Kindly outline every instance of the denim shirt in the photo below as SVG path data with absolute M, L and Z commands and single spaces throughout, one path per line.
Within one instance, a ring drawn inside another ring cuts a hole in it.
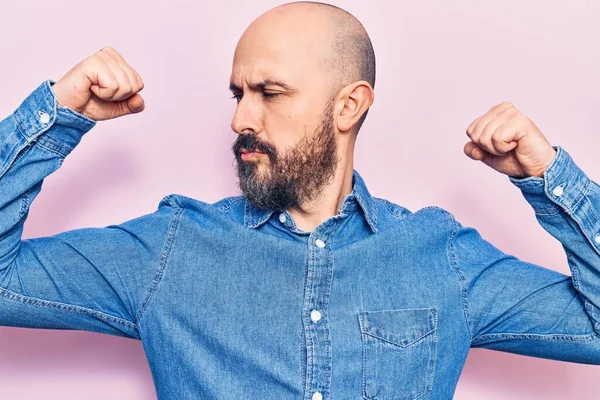
M 520 190 L 543 228 L 563 244 L 572 277 L 505 254 L 470 227 L 461 225 L 449 211 L 431 205 L 414 212 L 382 198 L 372 197 L 358 171 L 353 173 L 353 191 L 343 199 L 339 212 L 308 233 L 298 228 L 288 210 L 280 213 L 256 208 L 242 196 L 228 197 L 212 204 L 174 193 L 159 200 L 155 211 L 118 224 L 72 230 L 45 237 L 22 239 L 23 224 L 45 178 L 57 168 L 96 122 L 58 103 L 50 87 L 56 82 L 48 79 L 33 91 L 12 114 L 0 122 L 0 324 L 5 326 L 86 330 L 141 340 L 159 399 L 310 399 L 451 399 L 470 348 L 477 347 L 578 363 L 600 364 L 600 187 L 587 177 L 563 148 L 555 145 L 557 154 L 542 177 L 508 178 Z

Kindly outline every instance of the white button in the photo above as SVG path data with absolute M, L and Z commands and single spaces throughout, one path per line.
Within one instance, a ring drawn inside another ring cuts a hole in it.
M 598 234 L 594 237 L 594 241 L 598 244 L 600 244 L 600 234 Z
M 556 196 L 561 196 L 563 193 L 563 188 L 560 186 L 558 186 L 554 188 L 552 193 Z
M 312 398 L 312 400 L 322 400 L 323 398 L 322 394 L 321 393 L 317 391 L 318 392 L 313 393 Z
M 45 124 L 49 122 L 50 120 L 50 115 L 44 112 L 40 112 L 39 114 L 40 118 L 40 122 L 43 124 Z
M 312 310 L 310 314 L 310 317 L 313 322 L 316 322 L 320 320 L 322 315 L 321 314 L 318 310 Z
M 279 215 L 279 219 L 281 223 L 285 223 L 286 222 L 286 218 L 285 214 L 281 213 Z
M 320 248 L 324 248 L 325 246 L 325 242 L 320 239 L 316 239 L 315 241 L 315 245 Z

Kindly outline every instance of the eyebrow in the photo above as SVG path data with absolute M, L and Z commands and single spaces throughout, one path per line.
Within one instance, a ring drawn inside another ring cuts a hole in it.
M 251 90 L 264 90 L 266 86 L 278 86 L 283 88 L 285 90 L 291 92 L 295 90 L 289 85 L 283 82 L 268 79 L 253 83 L 248 85 Z M 244 90 L 237 85 L 232 82 L 229 86 L 229 90 L 233 92 L 240 92 Z

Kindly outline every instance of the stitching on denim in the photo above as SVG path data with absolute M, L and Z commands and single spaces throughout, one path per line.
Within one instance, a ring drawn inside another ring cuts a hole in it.
M 586 311 L 591 318 L 591 321 L 596 334 L 600 337 L 600 323 L 596 321 L 595 315 L 595 311 L 594 313 L 595 308 L 591 302 L 586 298 L 583 298 L 584 304 Z
M 306 385 L 305 390 L 311 388 L 314 377 L 312 371 L 313 370 L 307 366 L 314 364 L 314 344 L 312 341 L 312 335 L 306 335 L 306 330 L 310 330 L 310 328 L 307 329 L 306 324 L 303 327 L 303 334 L 306 338 L 307 342 L 307 350 L 311 349 L 307 352 Z M 314 268 L 312 268 L 314 257 L 315 250 L 310 247 L 310 240 L 306 242 L 309 249 L 309 256 L 307 259 L 307 274 L 305 282 L 304 293 L 306 293 L 307 289 L 312 287 L 313 283 L 313 279 L 312 279 Z M 304 316 L 302 320 L 309 326 L 312 322 L 308 321 L 308 316 Z M 309 304 L 304 300 L 303 307 L 303 311 Z
M 561 210 L 562 209 L 556 208 L 547 208 L 543 207 L 545 208 L 534 209 L 535 214 L 539 216 L 554 216 L 560 214 Z
M 7 170 L 19 160 L 29 147 L 30 143 L 25 135 L 21 131 L 18 123 L 14 123 L 16 127 L 20 137 L 26 139 L 24 144 L 21 140 L 17 140 L 11 148 L 7 150 L 6 154 L 13 154 L 13 158 L 11 162 L 10 158 L 0 169 L 0 178 L 5 174 Z M 16 115 L 12 115 L 16 122 L 17 120 Z M 20 149 L 17 148 L 22 145 L 24 146 Z M 15 149 L 18 149 L 15 155 Z
M 420 397 L 424 396 L 432 390 L 435 376 L 438 348 L 438 311 L 436 307 L 432 308 L 434 319 L 434 349 L 432 365 L 432 373 L 430 374 L 430 378 L 428 387 Z
M 438 310 L 434 307 L 425 308 L 430 310 L 434 318 L 434 325 L 431 331 L 417 340 L 402 348 L 407 348 L 411 347 L 415 344 L 420 342 L 429 336 L 433 334 L 432 372 L 430 375 L 428 383 L 424 391 L 412 399 L 415 400 L 422 398 L 432 390 L 435 377 L 435 373 L 438 351 Z M 376 398 L 368 396 L 366 392 L 366 387 L 367 377 L 366 373 L 367 369 L 366 364 L 366 353 L 367 345 L 363 335 L 371 336 L 377 340 L 380 340 L 394 345 L 400 347 L 399 345 L 382 338 L 367 333 L 364 319 L 368 311 L 359 311 L 358 316 L 359 328 L 361 333 L 362 351 L 362 373 L 363 377 L 362 384 L 363 398 L 371 400 L 376 400 Z M 393 310 L 379 310 L 382 311 L 395 311 Z M 424 309 L 422 308 L 411 308 L 414 309 Z
M 574 220 L 581 231 L 590 244 L 592 249 L 594 250 L 596 254 L 600 255 L 600 252 L 593 243 L 593 238 L 591 238 L 588 231 L 585 226 L 578 214 L 579 209 L 583 206 L 578 205 L 586 200 L 589 204 L 590 202 L 587 196 L 593 185 L 593 181 L 589 180 L 587 185 L 582 192 L 578 201 L 572 205 L 573 209 L 572 211 L 565 207 L 566 214 L 570 216 Z M 597 215 L 592 206 L 587 206 L 588 209 L 596 219 L 596 220 L 600 220 Z
M 330 229 L 326 239 L 331 243 L 328 249 L 328 255 L 327 259 L 328 265 L 328 269 L 330 272 L 328 281 L 323 294 L 323 303 L 327 305 L 326 320 L 328 321 L 326 333 L 326 354 L 332 357 L 331 334 L 330 335 L 331 328 L 329 322 L 329 299 L 333 278 L 334 263 L 333 254 L 333 244 L 335 241 L 333 236 L 341 223 L 342 219 L 336 219 L 333 226 Z M 331 363 L 328 363 L 325 373 L 328 386 L 331 384 L 332 374 L 332 367 Z
M 589 342 L 600 339 L 600 337 L 594 333 L 582 335 L 566 334 L 548 334 L 514 333 L 507 332 L 503 333 L 484 334 L 479 336 L 473 340 L 472 344 L 478 344 L 483 343 L 489 340 L 506 340 L 510 339 L 521 340 L 530 340 L 553 341 L 582 342 Z
M 412 347 L 417 344 L 418 344 L 425 338 L 435 333 L 435 329 L 432 329 L 423 335 L 409 343 L 410 344 L 403 345 L 384 338 L 379 336 L 374 335 L 366 331 L 363 331 L 362 334 L 369 336 L 381 341 L 392 344 L 393 345 L 402 348 L 408 348 Z
M 55 145 L 51 142 L 55 139 L 53 139 L 49 136 L 44 136 L 44 141 L 47 143 L 41 142 L 37 136 L 32 142 L 33 143 L 51 153 L 59 157 L 60 158 L 64 158 L 67 156 L 67 152 L 63 153 L 63 152 L 66 148 L 61 146 L 60 148 L 58 145 L 56 149 L 49 146 L 50 145 Z
M 572 271 L 571 277 L 572 283 L 576 290 L 579 292 L 580 285 L 579 284 L 579 270 L 577 265 L 570 250 L 566 248 L 564 248 L 565 251 L 568 264 L 571 266 L 571 273 Z
M 60 105 L 56 108 L 57 114 L 59 110 L 60 111 L 66 113 L 75 118 L 85 123 L 85 124 L 94 126 L 95 125 L 97 121 L 94 120 L 82 114 L 76 112 L 68 107 Z
M 81 306 L 36 298 L 35 297 L 27 296 L 0 287 L 0 297 L 4 298 L 7 300 L 25 304 L 59 310 L 60 311 L 73 312 L 87 315 L 106 321 L 114 322 L 133 330 L 139 335 L 139 333 L 137 325 L 127 320 L 96 310 Z
M 159 283 L 162 279 L 164 270 L 173 245 L 175 235 L 179 223 L 180 217 L 184 209 L 182 206 L 175 209 L 175 210 L 168 229 L 162 251 L 157 264 L 154 277 L 150 284 L 144 299 L 140 305 L 139 311 L 137 312 L 136 319 L 139 322 L 148 306 Z
M 17 218 L 21 219 L 26 213 L 29 206 L 29 199 L 30 191 L 33 189 L 29 188 L 31 189 L 26 190 L 22 196 L 21 199 L 21 208 L 19 212 L 19 217 Z
M 600 336 L 600 323 L 596 321 L 595 314 L 595 308 L 591 302 L 586 298 L 582 294 L 579 289 L 579 268 L 574 259 L 574 255 L 569 249 L 565 248 L 568 263 L 570 267 L 572 274 L 571 278 L 573 283 L 573 285 L 578 292 L 578 296 L 583 300 L 584 306 L 586 312 L 590 317 L 591 322 L 596 333 Z
M 380 202 L 390 214 L 399 220 L 403 219 L 407 216 L 401 211 L 398 212 L 392 204 L 388 201 L 384 199 L 378 198 L 374 198 L 375 200 Z
M 461 290 L 463 314 L 470 340 L 473 341 L 472 326 L 469 318 L 468 303 L 466 284 L 466 279 L 459 267 L 454 252 L 454 241 L 458 226 L 458 222 L 454 216 L 449 213 L 452 219 L 453 228 L 447 243 L 447 247 L 446 251 L 449 263 L 451 267 L 457 276 Z
M 362 386 L 363 398 L 369 398 L 366 391 L 366 384 L 367 378 L 366 373 L 367 369 L 366 362 L 366 341 L 363 339 L 361 339 L 362 345 Z M 363 312 L 358 312 L 359 328 L 362 333 L 364 330 Z
M 226 204 L 225 204 L 217 209 L 222 212 L 226 211 L 230 209 L 232 205 L 244 199 L 244 197 L 242 196 L 236 196 L 234 197 L 226 198 Z

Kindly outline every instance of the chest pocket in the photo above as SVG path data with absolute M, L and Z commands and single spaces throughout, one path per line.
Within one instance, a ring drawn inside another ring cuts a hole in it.
M 432 390 L 437 352 L 437 308 L 406 308 L 393 310 L 363 311 L 358 313 L 363 347 L 363 398 L 375 400 L 393 400 L 420 399 Z

